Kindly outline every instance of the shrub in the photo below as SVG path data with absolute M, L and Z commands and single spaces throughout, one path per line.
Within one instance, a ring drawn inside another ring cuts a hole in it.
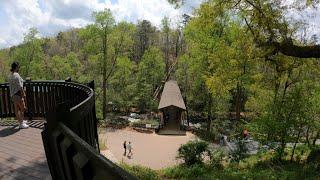
M 217 136 L 216 132 L 210 131 L 210 132 L 204 129 L 196 129 L 195 132 L 196 135 L 203 140 L 210 142 L 214 141 Z
M 129 121 L 125 119 L 119 118 L 115 119 L 111 119 L 106 121 L 106 125 L 109 126 L 116 128 L 121 128 L 125 127 L 129 125 Z
M 163 176 L 167 178 L 174 179 L 204 179 L 200 177 L 202 177 L 210 172 L 211 169 L 202 164 L 197 164 L 190 166 L 180 165 L 173 167 L 167 168 L 163 170 L 162 171 Z
M 153 170 L 149 168 L 137 165 L 132 166 L 124 163 L 120 163 L 120 166 L 136 177 L 141 180 L 159 180 L 161 179 L 157 172 L 158 171 Z
M 307 159 L 307 161 L 309 164 L 313 164 L 318 171 L 320 171 L 320 149 L 313 149 L 310 153 Z
M 210 154 L 210 166 L 214 168 L 222 168 L 222 164 L 221 163 L 224 158 L 225 156 L 226 158 L 226 155 L 224 151 L 220 149 L 216 149 L 218 150 L 211 151 Z
M 236 147 L 233 151 L 232 149 L 230 156 L 231 154 L 231 162 L 238 162 L 247 157 L 249 155 L 247 154 L 248 150 L 246 146 L 245 141 L 243 139 L 237 138 L 236 143 Z
M 159 124 L 160 123 L 156 120 L 150 119 L 152 120 L 141 120 L 137 122 L 134 122 L 130 125 L 133 127 L 145 128 L 146 126 L 146 124 L 151 124 L 152 127 L 157 127 Z
M 203 154 L 204 156 L 207 151 L 208 153 L 208 145 L 206 142 L 202 141 L 189 141 L 189 142 L 181 146 L 178 150 L 178 156 L 177 158 L 183 159 L 186 165 L 189 166 L 196 164 L 201 164 L 203 159 Z
M 99 138 L 99 149 L 102 151 L 107 149 L 106 144 L 106 138 L 103 136 Z

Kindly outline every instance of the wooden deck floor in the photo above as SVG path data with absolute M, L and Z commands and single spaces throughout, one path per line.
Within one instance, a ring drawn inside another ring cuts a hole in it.
M 33 121 L 29 123 L 30 127 L 31 128 L 19 130 L 16 121 L 6 121 L 0 120 L 0 180 L 9 180 L 13 179 L 16 180 L 47 180 L 51 179 L 51 176 L 48 167 L 44 150 L 41 136 L 41 132 L 43 127 L 43 121 Z

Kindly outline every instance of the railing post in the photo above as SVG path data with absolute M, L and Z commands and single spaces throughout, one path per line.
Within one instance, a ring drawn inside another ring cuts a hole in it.
M 26 102 L 27 110 L 26 114 L 29 118 L 29 120 L 32 120 L 33 116 L 33 107 L 34 101 L 33 92 L 33 88 L 31 84 L 31 79 L 32 78 L 28 77 L 25 79 L 26 85 L 26 100 L 25 100 Z
M 69 112 L 69 108 L 67 103 L 60 103 L 62 104 L 58 104 L 52 112 L 48 112 L 46 117 L 47 121 L 45 124 L 45 128 L 42 132 L 42 138 L 48 165 L 50 170 L 51 175 L 53 179 L 59 179 L 63 180 L 67 178 L 65 172 L 62 158 L 60 154 L 60 144 L 63 138 L 63 136 L 61 136 L 61 131 L 57 128 L 60 121 L 64 122 L 64 120 L 68 119 L 69 115 L 68 110 Z
M 96 116 L 95 100 L 95 94 L 94 97 L 94 103 L 92 111 L 92 114 L 94 122 L 95 137 L 97 146 L 96 148 L 100 153 L 99 142 L 98 130 L 97 128 L 98 124 L 98 120 Z M 88 88 L 89 86 L 95 93 L 95 91 L 94 87 L 95 88 L 94 80 L 93 80 L 88 83 L 87 84 Z
M 72 82 L 72 78 L 71 77 L 67 77 L 65 80 L 65 82 Z

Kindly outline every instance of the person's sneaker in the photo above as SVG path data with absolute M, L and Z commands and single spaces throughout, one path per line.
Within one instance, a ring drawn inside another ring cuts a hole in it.
M 25 129 L 29 127 L 29 126 L 24 122 L 20 124 L 19 127 L 21 129 Z

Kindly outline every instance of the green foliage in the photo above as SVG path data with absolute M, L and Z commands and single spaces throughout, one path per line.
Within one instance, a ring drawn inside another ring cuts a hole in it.
M 166 177 L 164 178 L 175 179 L 191 179 L 189 180 L 196 179 L 202 179 L 209 173 L 211 173 L 211 169 L 202 164 L 194 164 L 196 165 L 189 166 L 181 165 L 173 167 L 167 168 L 161 171 L 162 176 Z M 208 177 L 212 178 L 214 177 L 207 176 Z
M 180 165 L 173 167 L 168 168 L 161 170 L 160 174 L 165 178 L 170 179 L 214 179 L 282 179 L 317 179 L 320 174 L 317 167 L 314 163 L 301 163 L 295 162 L 291 163 L 286 161 L 281 163 L 277 161 L 274 162 L 272 161 L 274 154 L 269 152 L 250 156 L 244 159 L 238 163 L 232 163 L 226 164 L 223 159 L 223 152 L 215 151 L 217 152 L 212 152 L 212 155 L 216 156 L 216 161 L 212 164 L 198 164 L 191 166 Z
M 120 166 L 126 170 L 130 173 L 137 177 L 138 179 L 145 180 L 159 180 L 161 179 L 157 172 L 149 168 L 144 167 L 136 165 L 132 166 L 124 163 L 120 163 Z
M 44 56 L 43 51 L 41 45 L 42 45 L 42 41 L 38 38 L 38 33 L 37 29 L 33 28 L 30 28 L 28 33 L 25 35 L 23 45 L 21 45 L 21 47 L 14 50 L 13 55 L 10 62 L 17 61 L 19 62 L 21 67 L 20 70 L 22 77 L 30 77 L 33 79 L 44 79 L 43 77 L 45 72 L 45 68 L 44 68 L 42 59 Z
M 104 31 L 106 29 L 108 31 L 110 31 L 111 27 L 115 24 L 115 21 L 111 12 L 110 9 L 105 9 L 104 11 L 100 11 L 92 13 L 95 20 L 95 24 L 99 31 Z M 103 34 L 103 32 L 99 32 L 102 34 Z
M 133 122 L 132 125 L 134 127 L 140 127 L 145 128 L 146 126 L 146 124 L 151 124 L 152 127 L 157 127 L 159 125 L 159 121 L 157 120 L 152 119 L 148 120 L 141 120 L 137 122 Z
M 116 69 L 110 80 L 109 85 L 110 83 L 110 90 L 108 94 L 109 100 L 113 102 L 114 105 L 128 112 L 130 107 L 134 106 L 135 101 L 134 103 L 135 92 L 136 86 L 135 77 L 133 73 L 136 68 L 136 65 L 126 57 L 119 57 L 115 68 Z
M 136 86 L 137 84 L 137 93 L 136 91 L 137 103 L 138 105 L 141 110 L 145 110 L 147 109 L 152 110 L 156 109 L 156 104 L 158 103 L 153 101 L 153 94 L 156 89 L 161 83 L 162 80 L 164 76 L 164 69 L 165 65 L 160 50 L 154 47 L 151 47 L 151 48 L 147 50 L 143 56 L 141 61 L 138 66 L 137 79 Z
M 4 82 L 6 81 L 7 73 L 8 71 L 9 73 L 9 67 L 10 67 L 8 62 L 6 60 L 8 57 L 6 50 L 0 50 L 0 82 Z
M 222 162 L 225 157 L 226 157 L 226 153 L 221 149 L 218 149 L 210 151 L 210 167 L 220 169 L 224 168 L 223 167 Z
M 238 162 L 242 160 L 247 157 L 248 150 L 245 143 L 245 140 L 243 139 L 238 138 L 236 141 L 236 146 L 235 150 L 232 151 L 230 155 L 231 155 L 231 162 Z
M 106 125 L 109 126 L 116 128 L 123 128 L 129 125 L 130 122 L 127 120 L 120 118 L 111 118 L 113 119 L 109 119 L 106 121 Z
M 75 53 L 71 52 L 64 58 L 60 56 L 57 55 L 52 57 L 53 58 L 49 61 L 44 63 L 47 69 L 45 73 L 46 74 L 42 79 L 62 80 L 68 78 L 66 77 L 70 77 L 74 80 L 79 80 L 79 76 L 81 75 L 82 65 L 80 61 L 78 59 Z
M 206 129 L 200 128 L 201 129 L 196 129 L 195 132 L 196 135 L 203 140 L 209 142 L 214 142 L 216 140 L 217 136 L 217 132 L 215 131 L 207 131 Z
M 177 158 L 185 160 L 184 161 L 184 162 L 187 166 L 191 166 L 197 164 L 202 164 L 203 156 L 207 154 L 205 153 L 208 153 L 208 145 L 206 142 L 202 141 L 189 141 L 189 142 L 181 146 L 178 150 L 178 154 Z
M 312 149 L 308 156 L 307 161 L 307 162 L 311 164 L 311 163 L 315 163 L 313 164 L 317 167 L 316 168 L 320 170 L 320 148 L 315 148 L 313 149 Z

